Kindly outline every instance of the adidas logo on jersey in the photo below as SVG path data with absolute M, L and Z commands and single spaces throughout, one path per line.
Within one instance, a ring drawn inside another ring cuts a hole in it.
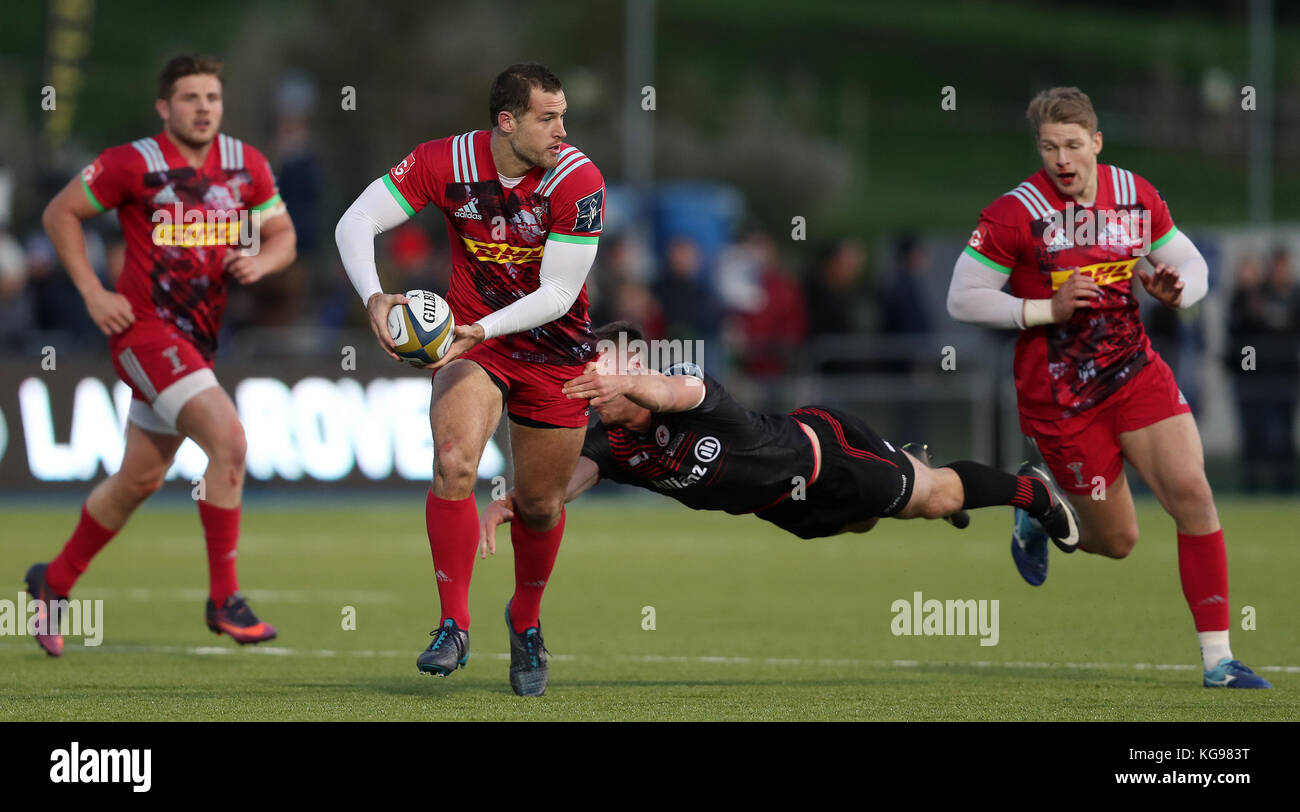
M 152 200 L 152 204 L 157 207 L 170 206 L 180 202 L 173 188 L 173 184 L 168 183 L 160 192 L 156 194 Z
M 471 200 L 457 210 L 453 215 L 455 218 L 481 220 L 483 216 L 477 211 L 476 204 L 476 198 L 472 198 Z

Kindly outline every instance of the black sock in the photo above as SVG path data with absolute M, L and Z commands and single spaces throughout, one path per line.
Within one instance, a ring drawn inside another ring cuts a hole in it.
M 1008 505 L 1025 509 L 1033 518 L 1041 518 L 1051 508 L 1051 498 L 1044 484 L 1035 477 L 1013 475 L 975 461 L 963 460 L 943 466 L 952 469 L 961 480 L 965 494 L 963 508 L 969 509 L 1001 505 Z

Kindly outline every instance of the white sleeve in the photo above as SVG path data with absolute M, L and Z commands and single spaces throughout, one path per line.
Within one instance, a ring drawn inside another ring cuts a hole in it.
M 382 177 L 372 182 L 343 214 L 336 227 L 335 238 L 344 267 L 363 304 L 368 304 L 371 295 L 382 291 L 374 258 L 374 237 L 407 221 L 409 217 L 388 190 Z
M 988 267 L 963 252 L 955 264 L 947 300 L 947 310 L 951 317 L 958 321 L 994 328 L 1013 328 L 1024 329 L 1024 300 L 1001 291 L 1008 279 L 1008 275 Z
M 477 320 L 485 331 L 485 340 L 504 335 L 526 331 L 554 320 L 567 312 L 580 293 L 597 252 L 597 244 L 573 243 L 548 238 L 544 248 L 539 274 L 539 288 L 505 307 Z
M 1173 266 L 1184 284 L 1179 308 L 1183 310 L 1192 306 L 1205 296 L 1208 290 L 1208 265 L 1191 240 L 1179 229 L 1167 243 L 1149 254 L 1147 258 L 1152 264 L 1161 263 Z

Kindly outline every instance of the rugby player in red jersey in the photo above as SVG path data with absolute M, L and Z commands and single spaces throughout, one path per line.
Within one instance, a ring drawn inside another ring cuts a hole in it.
M 52 200 L 42 216 L 46 232 L 82 295 L 92 320 L 108 337 L 114 370 L 133 390 L 121 467 L 91 491 L 71 538 L 53 562 L 33 565 L 26 575 L 28 591 L 45 607 L 66 597 L 94 557 L 161 484 L 183 439 L 192 438 L 209 457 L 198 509 L 206 540 L 210 581 L 205 621 L 211 630 L 245 645 L 275 638 L 276 628 L 259 620 L 239 594 L 235 563 L 244 477 L 245 437 L 235 406 L 213 374 L 213 357 L 229 282 L 248 284 L 288 266 L 295 259 L 295 232 L 266 159 L 256 148 L 219 132 L 224 108 L 220 61 L 182 55 L 169 61 L 161 73 L 156 109 L 165 126 L 162 133 L 105 150 Z M 125 266 L 115 292 L 103 289 L 87 258 L 81 222 L 109 209 L 116 209 L 126 244 Z M 37 642 L 53 657 L 63 652 L 55 618 L 47 617 L 46 634 L 37 634 Z M 240 249 L 248 240 L 261 241 L 256 253 Z
M 605 190 L 601 172 L 582 152 L 564 142 L 567 105 L 560 81 L 542 65 L 524 62 L 505 69 L 492 83 L 489 100 L 491 128 L 425 142 L 362 193 L 338 222 L 335 235 L 344 266 L 368 310 L 372 329 L 381 345 L 396 359 L 387 326 L 388 311 L 406 297 L 382 292 L 374 259 L 373 238 L 432 204 L 446 219 L 452 256 L 452 273 L 447 298 L 457 325 L 448 354 L 435 363 L 430 416 L 435 452 L 432 484 L 426 500 L 426 523 L 441 606 L 439 625 L 428 648 L 416 659 L 420 672 L 446 676 L 469 660 L 468 596 L 478 537 L 478 512 L 472 495 L 481 456 L 504 411 L 509 415 L 518 520 L 512 525 L 516 586 L 505 613 L 511 647 L 510 683 L 519 695 L 542 695 L 548 683 L 548 665 L 539 619 L 541 596 L 551 573 L 564 530 L 564 490 L 582 447 L 587 417 L 586 403 L 565 398 L 561 386 L 595 356 L 585 284 L 602 228 Z
M 1133 280 L 1135 274 L 1148 294 L 1169 308 L 1191 308 L 1208 290 L 1208 266 L 1190 239 L 1175 227 L 1166 202 L 1152 184 L 1128 170 L 1096 161 L 1104 141 L 1089 97 L 1077 88 L 1054 88 L 1036 95 L 1027 112 L 1043 167 L 985 208 L 964 252 L 958 257 L 948 295 L 948 313 L 962 322 L 1022 330 L 1015 348 L 1014 370 L 1021 426 L 1077 509 L 1081 524 L 1080 549 L 1118 559 L 1131 552 L 1140 532 L 1123 462 L 1132 464 L 1176 523 L 1180 578 L 1198 632 L 1206 687 L 1267 688 L 1272 686 L 1234 658 L 1230 650 L 1227 564 L 1224 537 L 1204 468 L 1202 448 L 1195 421 L 1169 367 L 1153 349 L 1140 321 Z M 1011 548 L 1017 568 L 1030 584 L 1040 585 L 1047 575 L 1047 539 L 1038 523 L 1018 510 Z M 1145 255 L 1153 270 L 1137 267 Z

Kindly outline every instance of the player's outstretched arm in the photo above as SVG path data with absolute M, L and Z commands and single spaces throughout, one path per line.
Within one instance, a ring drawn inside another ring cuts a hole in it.
M 105 289 L 97 276 L 87 256 L 82 221 L 90 218 L 102 211 L 89 201 L 81 176 L 75 178 L 51 200 L 42 214 L 42 224 L 62 263 L 82 296 L 92 320 L 105 335 L 117 334 L 127 329 L 134 321 L 133 309 L 124 295 Z
M 653 412 L 666 413 L 688 411 L 700 405 L 706 395 L 705 384 L 701 379 L 688 375 L 664 375 L 656 373 L 630 376 L 634 379 L 628 393 L 629 399 Z
M 401 360 L 394 352 L 395 344 L 387 329 L 387 315 L 394 305 L 408 302 L 405 296 L 383 294 L 374 257 L 374 237 L 406 221 L 409 217 L 388 190 L 382 177 L 370 184 L 345 212 L 336 226 L 335 237 L 341 260 L 352 284 L 367 308 L 371 329 L 381 347 L 395 360 Z
M 513 507 L 514 493 L 512 489 L 501 499 L 493 501 L 480 515 L 479 526 L 479 549 L 481 559 L 496 552 L 496 527 L 512 520 L 514 516 Z M 566 504 L 594 486 L 599 479 L 599 470 L 596 462 L 587 457 L 579 457 L 573 473 L 566 488 L 565 500 Z
M 602 373 L 597 362 L 588 362 L 582 375 L 566 382 L 561 392 L 570 399 L 589 399 L 592 406 L 599 406 L 621 395 L 652 412 L 661 413 L 688 411 L 695 408 L 703 401 L 706 391 L 704 381 L 689 375 L 664 375 L 655 371 L 644 371 L 614 374 Z

